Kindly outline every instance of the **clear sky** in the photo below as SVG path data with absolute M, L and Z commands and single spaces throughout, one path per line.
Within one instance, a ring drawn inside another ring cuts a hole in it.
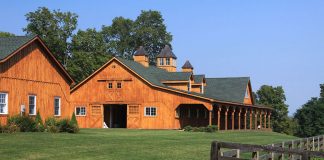
M 95 28 L 100 29 L 102 25 L 110 25 L 113 18 L 119 16 L 134 19 L 139 15 L 141 10 L 157 10 L 161 12 L 167 26 L 167 30 L 172 33 L 173 37 L 172 43 L 174 51 L 178 58 L 179 69 L 188 58 L 195 68 L 195 73 L 204 73 L 208 77 L 229 77 L 250 76 L 254 92 L 263 84 L 276 86 L 281 85 L 285 89 L 290 116 L 303 104 L 312 97 L 319 97 L 319 84 L 324 82 L 324 0 L 317 0 L 270 0 L 266 1 L 254 0 L 201 0 L 191 1 L 159 0 L 97 1 L 56 0 L 52 1 L 27 1 L 11 0 L 0 2 L 0 31 L 6 31 L 20 35 L 24 35 L 22 28 L 26 26 L 25 13 L 36 10 L 39 6 L 45 6 L 51 9 L 59 9 L 63 11 L 69 11 L 79 14 L 78 29 Z

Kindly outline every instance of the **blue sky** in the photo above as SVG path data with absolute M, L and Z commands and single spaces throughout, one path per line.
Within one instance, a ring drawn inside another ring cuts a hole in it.
M 286 93 L 290 115 L 310 98 L 319 96 L 319 84 L 324 82 L 324 1 L 309 0 L 305 1 L 294 0 L 248 1 L 231 0 L 215 1 L 209 0 L 192 1 L 188 0 L 184 1 L 165 0 L 93 1 L 58 0 L 54 1 L 30 1 L 26 2 L 14 0 L 0 2 L 0 30 L 22 35 L 22 28 L 26 26 L 25 13 L 36 10 L 39 6 L 45 6 L 51 9 L 59 9 L 63 11 L 70 11 L 79 14 L 78 29 L 95 28 L 100 29 L 102 25 L 110 25 L 113 18 L 119 16 L 134 19 L 139 15 L 141 10 L 157 10 L 161 12 L 167 26 L 167 30 L 172 33 L 173 37 L 172 43 L 174 51 L 178 58 L 179 69 L 188 58 L 195 68 L 195 73 L 204 73 L 208 77 L 228 77 L 251 76 L 253 90 L 256 91 L 261 85 L 266 84 L 275 86 L 282 85 Z

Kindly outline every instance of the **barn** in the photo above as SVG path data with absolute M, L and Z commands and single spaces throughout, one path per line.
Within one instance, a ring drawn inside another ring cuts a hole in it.
M 5 124 L 8 117 L 14 115 L 22 113 L 31 116 L 35 116 L 38 110 L 41 114 L 43 119 L 52 116 L 60 118 L 70 117 L 72 113 L 69 108 L 70 106 L 70 87 L 74 82 L 61 64 L 56 59 L 41 39 L 37 36 L 17 36 L 15 37 L 0 38 L 0 116 L 1 124 Z
M 188 60 L 182 67 L 182 71 L 177 72 L 176 56 L 172 51 L 170 47 L 166 45 L 163 49 L 160 54 L 156 56 L 156 65 L 150 65 L 149 58 L 144 48 L 140 46 L 134 55 L 133 60 L 128 60 L 118 57 L 114 57 L 91 75 L 71 89 L 71 102 L 76 111 L 83 111 L 77 113 L 79 125 L 85 128 L 99 128 L 103 127 L 114 128 L 164 129 L 178 129 L 188 125 L 197 126 L 218 125 L 220 129 L 224 130 L 231 129 L 256 129 L 258 125 L 264 128 L 270 128 L 270 123 L 271 109 L 267 107 L 255 105 L 253 101 L 251 83 L 249 77 L 223 78 L 207 78 L 203 75 L 194 74 L 194 69 Z M 248 124 L 247 119 L 251 119 Z

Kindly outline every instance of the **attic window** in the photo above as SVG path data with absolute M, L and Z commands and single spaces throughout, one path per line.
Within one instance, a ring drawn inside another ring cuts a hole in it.
M 159 59 L 160 65 L 164 65 L 164 59 L 162 58 Z
M 166 58 L 166 65 L 170 65 L 170 58 Z
M 247 89 L 245 93 L 245 98 L 249 98 L 249 93 Z

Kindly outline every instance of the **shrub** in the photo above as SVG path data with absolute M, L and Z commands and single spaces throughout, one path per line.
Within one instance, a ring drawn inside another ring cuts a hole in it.
M 205 130 L 207 132 L 216 132 L 218 130 L 218 126 L 216 125 L 210 125 L 206 127 Z
M 16 124 L 10 123 L 12 124 L 7 124 L 7 125 L 2 127 L 2 133 L 11 133 L 9 134 L 15 133 L 20 131 L 20 129 Z
M 192 131 L 193 127 L 189 125 L 187 126 L 186 126 L 183 128 L 185 132 L 186 131 Z
M 67 132 L 69 127 L 69 119 L 62 119 L 57 122 L 57 127 L 59 128 L 59 132 Z
M 35 119 L 35 130 L 38 132 L 44 132 L 45 128 L 41 117 L 39 112 L 38 111 Z
M 75 114 L 73 111 L 72 117 L 69 123 L 68 132 L 71 133 L 78 133 L 79 131 L 79 129 Z
M 46 128 L 48 132 L 54 133 L 58 133 L 60 130 L 58 126 L 57 120 L 53 117 L 50 117 L 46 119 L 45 122 Z
M 18 127 L 19 127 L 21 132 L 32 132 L 36 131 L 36 124 L 35 122 L 31 117 L 23 115 L 24 116 L 18 115 L 14 115 L 16 116 L 9 117 L 7 123 L 7 127 L 14 127 L 16 125 Z

